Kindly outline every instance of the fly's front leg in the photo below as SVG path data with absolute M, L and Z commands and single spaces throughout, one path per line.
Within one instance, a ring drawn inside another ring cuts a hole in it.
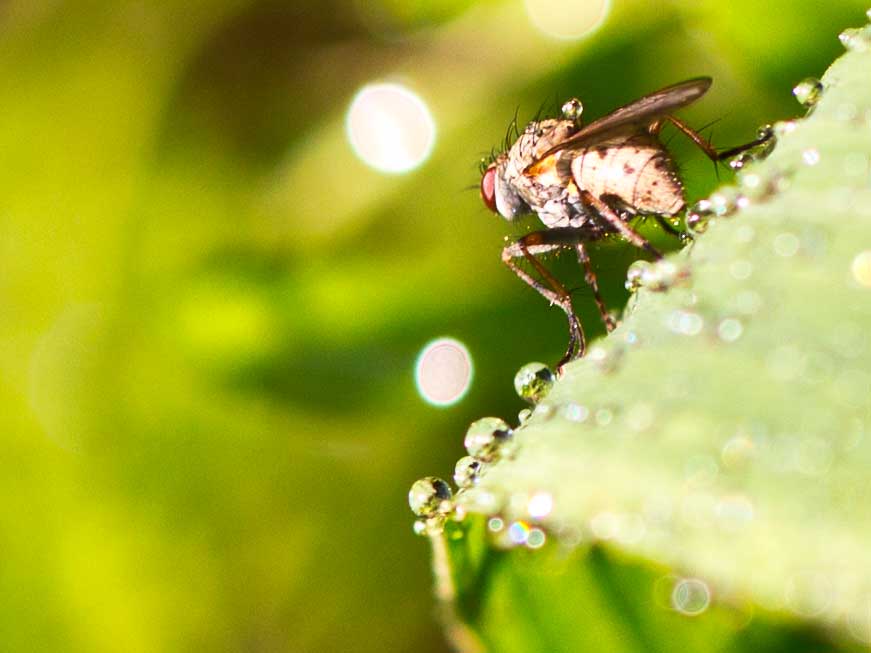
M 567 228 L 555 228 L 549 230 L 530 233 L 504 248 L 502 252 L 502 261 L 522 280 L 542 295 L 553 305 L 558 305 L 566 314 L 569 325 L 569 343 L 566 353 L 557 365 L 558 373 L 567 362 L 583 356 L 585 349 L 585 336 L 579 319 L 574 313 L 571 296 L 564 286 L 548 271 L 536 257 L 542 254 L 573 246 L 589 238 L 589 234 L 582 230 Z M 517 265 L 514 260 L 521 257 L 527 259 L 545 282 L 535 278 Z
M 577 243 L 575 246 L 579 262 L 585 267 L 585 281 L 591 287 L 595 301 L 601 317 L 606 329 L 609 333 L 617 327 L 613 317 L 609 313 L 600 293 L 598 285 L 597 277 L 593 268 L 588 254 L 585 247 L 582 243 Z
M 662 258 L 662 254 L 655 248 L 642 236 L 628 225 L 609 205 L 602 200 L 586 190 L 580 190 L 580 198 L 583 205 L 592 210 L 592 214 L 596 214 L 617 232 L 623 236 L 632 244 L 638 248 L 648 252 L 658 260 Z

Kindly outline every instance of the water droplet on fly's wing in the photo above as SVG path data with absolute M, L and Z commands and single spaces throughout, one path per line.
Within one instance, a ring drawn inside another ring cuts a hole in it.
M 409 506 L 416 515 L 423 517 L 428 517 L 439 513 L 443 514 L 450 511 L 452 494 L 450 487 L 445 481 L 437 477 L 429 476 L 416 481 L 410 489 L 408 497 Z
M 824 87 L 820 80 L 812 77 L 808 77 L 801 81 L 792 89 L 792 93 L 800 104 L 807 108 L 812 108 L 817 104 L 823 93 Z
M 525 365 L 516 373 L 514 380 L 514 386 L 517 393 L 521 398 L 531 403 L 538 403 L 550 390 L 554 382 L 554 376 L 550 369 L 543 363 L 533 362 Z
M 493 417 L 487 417 L 473 422 L 467 431 L 464 441 L 465 447 L 470 456 L 485 462 L 490 462 L 498 459 L 501 454 L 500 450 L 513 436 L 512 430 L 504 420 Z
M 456 485 L 460 488 L 466 488 L 470 487 L 476 483 L 483 469 L 484 464 L 480 461 L 470 456 L 464 456 L 457 461 L 453 478 Z
M 576 98 L 572 98 L 564 103 L 561 108 L 561 112 L 564 118 L 576 122 L 578 122 L 583 112 L 583 106 L 580 100 Z

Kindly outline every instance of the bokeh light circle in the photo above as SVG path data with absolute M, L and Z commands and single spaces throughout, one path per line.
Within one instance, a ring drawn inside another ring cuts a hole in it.
M 525 0 L 526 12 L 533 25 L 540 31 L 550 37 L 569 40 L 582 38 L 594 30 L 602 24 L 610 12 L 611 0 Z
M 353 150 L 362 161 L 376 170 L 389 173 L 404 173 L 418 167 L 429 157 L 435 142 L 436 128 L 434 120 L 427 106 L 419 96 L 404 86 L 393 83 L 377 83 L 365 86 L 356 94 L 350 105 L 346 118 L 346 133 Z
M 456 403 L 465 396 L 471 384 L 473 373 L 472 359 L 466 347 L 460 342 L 452 338 L 439 338 L 425 345 L 418 356 L 415 367 L 415 381 L 420 396 L 427 402 L 436 406 L 448 406 Z

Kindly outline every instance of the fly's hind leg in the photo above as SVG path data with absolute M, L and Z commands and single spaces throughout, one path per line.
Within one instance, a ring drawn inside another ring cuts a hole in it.
M 617 327 L 614 319 L 609 312 L 600 293 L 597 277 L 591 263 L 589 256 L 583 243 L 577 243 L 575 247 L 579 261 L 585 269 L 585 280 L 591 289 L 602 320 L 606 328 L 609 333 Z
M 652 124 L 649 128 L 650 133 L 656 135 L 660 130 L 666 120 L 670 122 L 690 139 L 714 163 L 722 162 L 746 151 L 765 144 L 771 140 L 771 135 L 766 134 L 746 144 L 718 152 L 703 136 L 677 117 L 667 115 L 660 120 Z
M 566 363 L 583 356 L 585 349 L 585 337 L 580 321 L 574 312 L 570 293 L 543 265 L 536 257 L 546 253 L 575 246 L 590 238 L 589 233 L 581 229 L 567 228 L 554 228 L 548 230 L 538 231 L 530 233 L 504 248 L 502 252 L 502 261 L 522 280 L 537 291 L 551 303 L 559 306 L 566 314 L 569 325 L 569 343 L 566 353 L 556 366 L 558 373 Z M 521 257 L 527 259 L 544 281 L 535 278 L 517 265 L 514 260 Z

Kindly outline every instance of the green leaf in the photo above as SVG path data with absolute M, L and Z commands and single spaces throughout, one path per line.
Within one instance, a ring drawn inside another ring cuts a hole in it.
M 616 331 L 592 346 L 584 359 L 570 364 L 531 418 L 515 431 L 516 450 L 488 468 L 475 488 L 459 492 L 456 503 L 473 515 L 449 531 L 441 596 L 449 603 L 454 632 L 473 632 L 491 651 L 842 650 L 871 644 L 871 474 L 871 335 L 871 26 L 852 32 L 852 47 L 824 74 L 822 98 L 806 119 L 778 124 L 775 152 L 741 171 L 738 186 L 719 190 L 725 210 L 690 247 L 651 269 Z M 527 529 L 538 521 L 550 540 L 540 551 L 514 545 L 504 531 L 489 533 L 483 518 L 496 514 Z M 529 500 L 537 496 L 552 500 L 552 510 L 529 512 Z M 683 602 L 685 589 L 709 592 L 710 601 Z M 651 290 L 656 274 L 670 282 L 667 293 Z

